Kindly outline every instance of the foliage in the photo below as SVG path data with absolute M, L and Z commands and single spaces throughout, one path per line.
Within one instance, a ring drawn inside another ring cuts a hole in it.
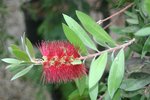
M 88 12 L 89 8 L 89 6 L 85 0 L 52 0 L 31 0 L 31 1 L 26 3 L 22 5 L 22 7 L 24 11 L 27 16 L 27 18 L 31 18 L 30 19 L 38 22 L 39 21 L 40 23 L 38 27 L 38 29 L 37 33 L 43 37 L 44 39 L 49 40 L 58 40 L 63 39 L 65 38 L 62 30 L 61 23 L 59 23 L 63 21 L 62 12 L 66 13 L 70 15 L 75 16 L 75 14 L 73 13 L 76 9 L 80 9 L 79 8 L 86 12 Z M 79 5 L 78 4 L 80 4 L 80 8 Z
M 76 11 L 77 18 L 79 19 L 83 27 L 74 19 L 64 13 L 63 16 L 67 24 L 62 24 L 64 32 L 68 41 L 78 47 L 81 57 L 73 62 L 72 64 L 80 64 L 85 62 L 88 58 L 92 58 L 92 61 L 90 61 L 90 66 L 86 66 L 89 71 L 86 76 L 75 80 L 76 90 L 72 91 L 67 99 L 71 100 L 75 100 L 77 99 L 82 100 L 87 99 L 96 100 L 97 98 L 107 100 L 124 100 L 128 99 L 132 100 L 136 100 L 140 98 L 142 100 L 146 99 L 150 99 L 150 71 L 145 70 L 150 70 L 149 61 L 150 48 L 150 35 L 149 29 L 150 17 L 149 0 L 140 1 L 138 0 L 134 0 L 132 8 L 128 11 L 125 12 L 126 18 L 126 27 L 111 27 L 110 29 L 115 33 L 119 34 L 120 37 L 116 41 L 110 37 L 106 31 L 94 21 L 91 17 L 84 13 L 80 11 Z M 35 57 L 35 53 L 32 45 L 30 41 L 23 34 L 22 41 L 22 49 L 15 45 L 10 46 L 10 52 L 17 58 L 5 58 L 1 60 L 11 65 L 5 67 L 8 69 L 13 70 L 17 72 L 12 79 L 13 80 L 18 78 L 26 74 L 34 68 L 34 66 L 38 66 L 41 65 L 44 58 L 42 60 Z M 105 47 L 106 50 L 100 52 L 95 44 L 97 41 L 99 45 Z M 139 54 L 140 63 L 136 63 L 137 59 L 134 61 L 135 58 L 131 56 L 136 53 Z M 119 7 L 126 2 L 125 0 L 121 0 L 118 5 Z M 91 49 L 96 53 L 90 54 L 86 49 Z M 126 52 L 125 47 L 129 48 L 130 52 Z M 120 41 L 121 45 L 117 45 Z M 128 54 L 129 58 L 125 58 Z M 109 76 L 104 74 L 109 73 Z M 92 34 L 90 35 L 86 33 Z
M 7 54 L 7 52 L 2 52 L 5 51 L 6 47 L 5 48 L 6 43 L 4 41 L 8 39 L 9 38 L 11 37 L 7 35 L 9 34 L 6 34 L 5 26 L 4 22 L 5 24 L 5 17 L 7 10 L 6 12 L 5 6 L 3 2 L 3 0 L 0 0 L 0 20 L 1 18 L 0 25 L 0 35 L 1 33 L 0 44 L 1 48 L 0 49 L 0 55 L 1 57 L 0 58 L 2 58 L 6 56 Z

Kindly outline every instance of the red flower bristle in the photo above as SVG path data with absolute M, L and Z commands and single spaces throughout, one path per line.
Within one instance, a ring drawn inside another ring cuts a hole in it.
M 62 82 L 66 82 L 71 81 L 77 78 L 79 78 L 86 74 L 86 70 L 83 64 L 74 65 L 70 63 L 80 56 L 77 49 L 71 44 L 69 42 L 63 41 L 54 41 L 52 42 L 42 42 L 40 46 L 39 47 L 40 51 L 43 56 L 44 60 L 43 65 L 43 74 L 46 81 L 46 82 L 55 83 Z

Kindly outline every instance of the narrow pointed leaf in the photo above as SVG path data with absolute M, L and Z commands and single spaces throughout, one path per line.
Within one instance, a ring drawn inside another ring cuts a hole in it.
M 75 90 L 69 95 L 68 100 L 74 100 L 78 98 L 79 100 L 80 95 L 78 90 L 77 89 Z
M 9 47 L 8 48 L 9 52 L 13 54 L 13 52 L 11 51 L 16 50 L 22 50 L 16 45 L 13 44 Z
M 4 69 L 9 69 L 11 71 L 15 70 L 23 66 L 26 66 L 30 64 L 30 65 L 34 63 L 28 63 L 22 62 L 24 63 L 20 62 L 22 63 L 17 63 L 9 65 Z
M 104 47 L 108 47 L 106 43 L 101 39 L 102 40 L 95 38 L 97 37 L 93 37 L 94 41 L 98 44 Z
M 103 100 L 112 100 L 110 97 L 109 93 L 107 92 L 109 91 L 106 91 L 103 98 L 105 99 Z
M 138 17 L 135 13 L 127 11 L 125 11 L 125 14 L 130 17 L 134 19 L 137 19 Z
M 5 68 L 8 70 L 15 73 L 19 72 L 25 68 L 25 66 L 28 66 L 25 64 L 11 64 L 13 65 L 9 65 Z
M 134 34 L 137 36 L 146 36 L 150 35 L 150 27 L 147 27 L 143 28 L 139 30 Z
M 89 93 L 91 100 L 97 100 L 98 92 L 98 84 L 99 83 L 95 84 L 95 87 L 94 85 L 91 89 L 90 87 Z
M 143 0 L 144 2 L 144 7 L 145 11 L 149 14 L 150 17 L 150 0 Z
M 4 62 L 9 63 L 11 64 L 20 63 L 21 63 L 21 61 L 13 58 L 5 58 L 1 60 Z
M 98 50 L 97 49 L 94 43 L 87 34 L 86 32 L 75 20 L 68 16 L 64 14 L 63 15 L 65 20 L 67 24 L 70 28 L 71 29 L 74 31 L 77 36 L 81 39 L 84 44 L 85 45 L 90 48 L 94 50 Z
M 103 28 L 99 25 L 90 17 L 84 13 L 79 11 L 76 11 L 77 16 L 84 27 L 89 33 L 91 33 L 96 40 L 101 42 L 103 42 L 99 44 L 105 44 L 105 43 L 112 47 L 116 46 L 115 45 L 115 42 L 108 34 Z
M 32 58 L 31 55 L 27 46 L 25 46 L 26 48 L 25 47 L 26 51 L 25 49 L 26 53 L 30 59 L 31 62 Z
M 121 49 L 115 58 L 111 66 L 108 78 L 108 91 L 111 98 L 113 98 L 114 95 L 118 88 L 119 88 L 123 78 L 124 74 L 124 51 L 125 50 Z
M 146 53 L 150 51 L 150 36 L 149 36 L 145 43 L 143 48 L 142 51 L 142 57 L 144 57 Z
M 18 59 L 26 61 L 30 61 L 30 59 L 27 54 L 23 51 L 19 50 L 12 50 L 12 52 Z
M 21 39 L 23 50 L 25 50 L 25 32 L 22 37 L 21 38 Z
M 93 61 L 92 61 L 89 74 L 89 88 L 92 88 L 96 83 L 97 85 L 98 80 L 99 81 L 103 74 L 106 66 L 107 60 L 107 52 L 106 52 L 103 54 L 95 60 Z
M 20 50 L 20 48 L 16 45 L 12 44 L 10 47 L 11 47 L 13 51 L 13 49 Z
M 113 99 L 111 100 L 121 100 L 121 90 L 119 88 L 114 95 Z
M 86 77 L 81 77 L 83 78 L 76 79 L 75 82 L 79 92 L 80 96 L 84 93 L 86 86 Z
M 137 19 L 130 18 L 126 19 L 126 22 L 130 24 L 136 24 L 134 25 L 139 24 L 139 20 Z
M 14 67 L 19 65 L 17 64 L 10 64 L 12 65 L 8 65 L 5 69 L 13 68 Z
M 81 53 L 82 54 L 86 55 L 87 54 L 87 50 L 85 46 L 81 40 L 77 35 L 74 31 L 73 33 L 73 29 L 72 31 L 67 25 L 63 24 L 62 24 L 64 32 L 67 38 L 70 42 L 71 43 L 76 47 L 80 49 L 79 50 Z
M 26 38 L 26 43 L 29 53 L 30 54 L 33 59 L 35 56 L 34 48 L 33 48 L 32 44 L 28 38 Z
M 149 84 L 150 84 L 150 76 L 147 77 L 143 78 L 139 79 L 141 78 L 137 79 L 127 79 L 123 80 L 122 84 L 121 84 L 120 88 L 125 90 L 126 91 L 134 91 L 138 90 L 142 88 L 145 88 L 143 87 Z
M 86 90 L 82 96 L 80 96 L 79 91 L 77 89 L 75 90 L 69 95 L 67 100 L 82 100 L 86 98 L 87 97 L 83 97 L 86 96 L 88 95 L 88 90 Z
M 16 79 L 26 74 L 32 69 L 33 65 L 30 65 L 30 66 L 21 71 L 14 76 L 12 77 L 11 81 Z

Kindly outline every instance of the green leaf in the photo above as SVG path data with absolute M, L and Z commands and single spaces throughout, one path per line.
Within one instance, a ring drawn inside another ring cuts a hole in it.
M 32 69 L 33 65 L 30 65 L 30 66 L 17 73 L 16 75 L 12 77 L 11 81 L 16 79 L 24 75 L 30 71 Z
M 107 52 L 106 52 L 103 54 L 95 60 L 92 61 L 89 74 L 89 88 L 92 88 L 96 83 L 97 85 L 98 80 L 99 81 L 103 74 L 106 66 L 107 60 Z
M 125 90 L 126 91 L 133 91 L 138 90 L 142 88 L 145 88 L 143 87 L 149 84 L 150 84 L 150 76 L 148 77 L 143 78 L 139 79 L 141 78 L 137 79 L 127 79 L 123 80 L 122 84 L 121 84 L 120 88 Z
M 75 32 L 75 33 L 80 39 L 80 41 L 81 39 L 84 44 L 85 45 L 90 48 L 94 50 L 98 50 L 97 49 L 95 45 L 88 35 L 87 34 L 86 32 L 75 20 L 68 16 L 64 14 L 63 15 L 66 22 L 70 28 L 71 29 Z
M 129 18 L 131 19 L 126 19 L 126 21 L 130 24 L 139 24 L 139 23 L 138 19 L 137 19 Z
M 107 88 L 106 83 L 100 82 L 98 83 L 99 87 L 98 85 L 99 89 L 99 93 L 102 93 L 107 91 Z
M 114 95 L 113 99 L 111 100 L 121 100 L 121 90 L 119 88 Z
M 19 50 L 12 50 L 12 52 L 18 59 L 26 61 L 30 61 L 30 59 L 27 54 L 23 51 Z
M 8 50 L 10 51 L 10 53 L 14 54 L 13 53 L 12 51 L 15 50 L 22 50 L 16 45 L 12 44 L 9 48 L 8 46 Z
M 74 90 L 69 96 L 68 98 L 70 98 L 67 100 L 74 100 L 75 98 L 79 98 L 80 95 L 78 90 Z
M 115 42 L 108 34 L 103 28 L 99 25 L 91 18 L 87 15 L 82 12 L 78 11 L 76 11 L 77 16 L 84 27 L 89 33 L 91 33 L 96 40 L 102 42 L 102 44 L 106 44 L 105 43 L 112 47 L 116 46 L 115 45 Z
M 123 91 L 122 89 L 121 94 L 121 95 L 124 99 L 124 96 L 126 98 L 130 98 L 135 96 L 139 94 L 142 94 L 143 92 L 142 88 L 141 90 L 133 91 Z
M 109 91 L 106 91 L 104 96 L 104 100 L 112 100 L 110 97 L 109 93 L 107 92 Z
M 146 12 L 150 15 L 150 0 L 144 0 L 144 8 Z
M 94 41 L 98 44 L 104 47 L 108 47 L 108 46 L 105 42 L 94 37 L 93 36 Z
M 95 87 L 94 85 L 91 89 L 90 87 L 89 93 L 91 100 L 97 100 L 98 92 L 98 84 L 99 83 L 95 84 Z
M 85 46 L 81 40 L 77 35 L 74 31 L 73 33 L 73 29 L 72 31 L 67 25 L 63 24 L 62 24 L 64 32 L 67 38 L 70 42 L 71 43 L 76 47 L 80 49 L 79 50 L 82 54 L 86 55 L 87 54 L 87 50 Z
M 34 48 L 33 48 L 32 44 L 28 38 L 26 38 L 26 43 L 29 53 L 30 54 L 33 59 L 35 56 Z
M 77 89 L 75 90 L 68 96 L 68 100 L 85 100 L 87 98 L 88 94 L 88 90 L 86 90 L 82 96 L 80 95 L 78 90 Z
M 115 26 L 111 26 L 110 29 L 112 32 L 120 35 L 121 34 L 133 33 L 137 31 L 138 29 L 139 31 L 139 27 L 135 26 L 121 27 Z
M 20 64 L 10 64 L 12 65 L 8 65 L 5 69 L 9 69 L 17 66 Z
M 82 61 L 80 60 L 74 60 L 74 61 L 70 63 L 73 65 L 75 65 L 82 64 Z
M 5 58 L 0 60 L 3 60 L 1 61 L 12 64 L 21 63 L 21 61 L 13 58 Z
M 123 4 L 127 1 L 125 0 L 119 0 L 117 4 L 117 8 L 123 5 L 125 5 Z
M 9 69 L 10 71 L 14 71 L 23 66 L 27 66 L 35 63 L 27 62 L 22 62 L 20 63 L 15 63 L 7 66 L 5 69 Z M 17 67 L 18 67 L 18 68 L 17 69 Z
M 145 43 L 143 48 L 142 51 L 142 59 L 144 57 L 146 53 L 150 51 L 150 36 L 149 36 Z
M 108 91 L 111 98 L 113 98 L 114 95 L 118 88 L 119 88 L 123 78 L 124 74 L 124 58 L 125 60 L 124 55 L 124 51 L 122 48 L 115 58 L 111 66 L 108 78 Z
M 6 69 L 14 73 L 16 73 L 24 69 L 26 65 L 27 66 L 29 65 L 27 64 L 10 64 L 12 65 L 8 65 L 5 69 Z
M 15 50 L 20 50 L 20 48 L 16 45 L 13 44 L 10 46 L 12 50 L 17 49 Z
M 119 27 L 119 26 L 112 25 L 111 27 L 110 25 L 110 29 L 113 33 L 121 35 L 119 34 L 123 34 L 122 30 L 125 29 L 123 27 Z
M 113 99 L 111 99 L 110 95 L 109 95 L 108 91 L 105 92 L 104 99 L 105 100 L 121 100 L 121 92 L 119 88 L 114 95 Z
M 146 36 L 150 35 L 150 27 L 147 27 L 143 28 L 139 30 L 134 34 L 137 36 Z
M 86 77 L 85 76 L 81 78 L 75 80 L 76 85 L 79 91 L 80 96 L 83 94 L 86 87 Z
M 136 32 L 139 28 L 136 26 L 129 26 L 127 27 L 126 27 L 122 29 L 121 28 L 122 33 L 132 33 Z
M 25 32 L 21 38 L 21 40 L 23 49 L 24 51 L 26 47 L 25 46 L 25 36 L 26 38 L 25 34 Z
M 137 15 L 135 13 L 127 11 L 125 11 L 125 14 L 130 17 L 134 19 L 138 19 Z
M 20 63 L 15 63 L 7 66 L 5 69 L 10 69 L 8 70 L 13 71 L 14 69 L 14 71 L 23 66 L 27 66 L 32 64 L 34 63 L 28 63 L 30 62 L 26 63 L 28 62 L 22 62 Z M 17 69 L 17 67 L 18 67 L 18 68 Z
M 143 49 L 143 45 L 140 44 L 140 43 L 136 43 L 132 45 L 131 46 L 130 48 L 135 52 L 141 53 L 142 49 Z
M 11 72 L 15 74 L 21 71 L 26 68 L 26 67 L 32 65 L 30 64 L 14 64 L 6 66 L 6 68 L 4 68 Z

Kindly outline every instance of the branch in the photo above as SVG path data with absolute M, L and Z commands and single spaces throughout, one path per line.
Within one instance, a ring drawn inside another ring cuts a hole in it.
M 108 20 L 119 14 L 123 12 L 132 6 L 134 3 L 132 3 L 130 4 L 124 8 L 117 12 L 106 18 L 102 20 L 97 21 L 98 24 L 104 23 L 103 22 Z
M 111 22 L 104 27 L 102 28 L 105 29 L 106 29 L 114 23 L 112 22 Z
M 135 38 L 133 38 L 133 39 L 124 44 L 116 46 L 116 47 L 105 50 L 94 54 L 89 54 L 89 55 L 78 58 L 80 60 L 84 60 L 88 58 L 90 58 L 103 54 L 105 52 L 112 52 L 122 48 L 128 47 L 130 45 L 135 41 Z
M 34 61 L 31 61 L 37 65 L 42 65 L 44 61 L 43 59 L 39 58 L 35 59 L 31 59 Z

